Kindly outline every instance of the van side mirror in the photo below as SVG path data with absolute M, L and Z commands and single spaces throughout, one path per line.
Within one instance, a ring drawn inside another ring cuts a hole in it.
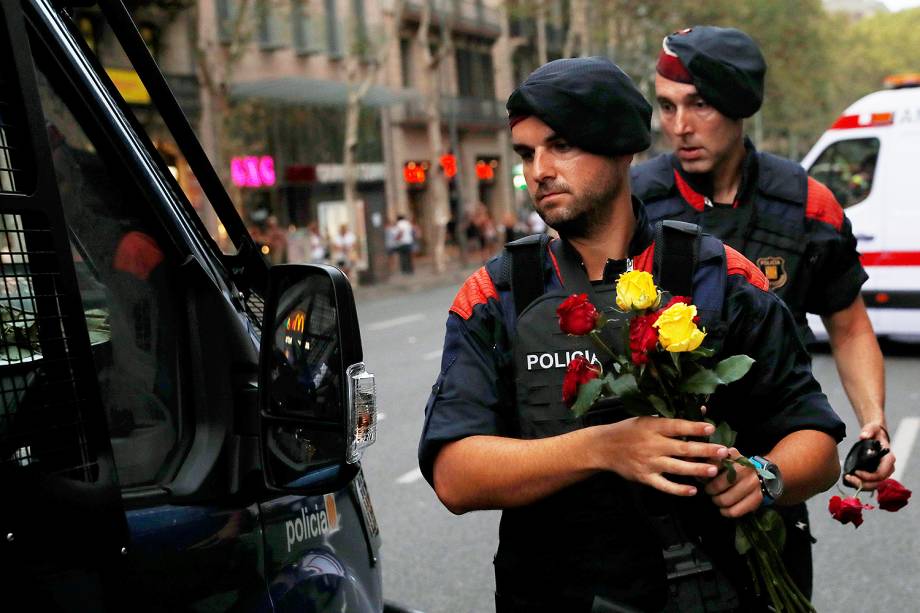
M 365 370 L 356 310 L 351 288 L 344 274 L 334 267 L 314 265 L 277 265 L 270 269 L 262 331 L 260 354 L 259 396 L 261 453 L 266 484 L 272 489 L 307 494 L 327 493 L 343 487 L 357 475 L 362 450 L 376 440 L 376 398 L 374 377 Z

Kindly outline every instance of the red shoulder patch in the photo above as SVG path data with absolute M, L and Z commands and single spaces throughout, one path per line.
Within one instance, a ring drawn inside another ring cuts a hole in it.
M 644 271 L 651 274 L 653 272 L 654 254 L 654 242 L 652 242 L 643 252 L 634 258 L 633 265 L 634 270 Z
M 486 303 L 489 298 L 498 298 L 498 293 L 485 267 L 481 267 L 467 279 L 456 295 L 450 310 L 465 320 L 470 318 L 476 305 Z
M 726 257 L 727 275 L 739 274 L 745 277 L 750 284 L 764 291 L 769 291 L 769 282 L 761 269 L 743 255 L 728 245 L 724 245 Z
M 809 176 L 807 190 L 806 217 L 827 223 L 839 231 L 842 226 L 844 217 L 843 209 L 830 189 L 820 182 Z

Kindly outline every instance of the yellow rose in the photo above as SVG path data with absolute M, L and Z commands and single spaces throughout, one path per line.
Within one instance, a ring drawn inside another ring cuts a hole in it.
M 660 301 L 660 294 L 650 273 L 643 271 L 630 271 L 620 275 L 616 288 L 616 303 L 621 310 L 640 310 L 657 307 Z
M 693 321 L 697 314 L 696 306 L 678 302 L 662 312 L 653 326 L 658 329 L 660 345 L 669 352 L 685 352 L 692 351 L 699 347 L 706 335 L 701 331 Z

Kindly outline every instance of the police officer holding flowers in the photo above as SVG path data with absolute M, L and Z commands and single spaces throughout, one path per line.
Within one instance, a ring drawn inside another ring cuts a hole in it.
M 734 250 L 692 228 L 653 228 L 641 203 L 631 195 L 628 174 L 632 155 L 649 147 L 651 109 L 629 78 L 603 57 L 555 60 L 534 71 L 507 100 L 514 150 L 521 156 L 528 190 L 541 217 L 561 238 L 531 237 L 511 243 L 463 284 L 448 314 L 441 370 L 427 405 L 419 452 L 420 469 L 446 507 L 456 514 L 482 509 L 503 509 L 499 545 L 495 560 L 497 611 L 591 611 L 766 610 L 767 593 L 757 594 L 735 549 L 733 522 L 769 504 L 794 505 L 833 485 L 840 471 L 836 447 L 845 430 L 814 378 L 790 312 L 769 289 L 763 273 Z M 615 366 L 584 337 L 564 333 L 556 321 L 565 300 L 585 294 L 601 310 L 611 332 L 597 340 L 621 354 L 631 354 L 615 292 L 617 281 L 625 271 L 652 272 L 659 287 L 694 307 L 671 332 L 673 347 L 705 349 L 714 357 L 749 355 L 755 363 L 742 379 L 719 388 L 707 401 L 707 417 L 726 422 L 738 433 L 734 443 L 710 442 L 714 427 L 705 421 L 651 416 L 632 417 L 617 397 L 605 399 L 581 416 L 571 411 L 562 394 L 569 362 L 588 364 L 592 371 L 615 372 Z M 772 468 L 773 481 L 746 465 L 718 473 L 726 458 L 758 457 Z M 692 585 L 681 580 L 668 561 L 687 550 Z M 658 524 L 651 517 L 677 518 L 673 524 Z
M 823 319 L 841 380 L 861 426 L 860 439 L 876 439 L 884 449 L 890 446 L 884 415 L 884 361 L 859 290 L 868 277 L 860 263 L 851 226 L 831 191 L 791 161 L 758 151 L 743 134 L 743 122 L 760 108 L 763 97 L 766 63 L 754 40 L 738 29 L 698 26 L 666 36 L 658 59 L 655 84 L 662 129 L 674 150 L 632 168 L 632 188 L 645 204 L 650 220 L 674 219 L 695 223 L 735 248 L 763 270 L 773 291 L 790 307 L 804 341 L 814 340 L 806 321 L 806 312 L 818 314 Z M 790 549 L 798 550 L 791 565 L 805 591 L 810 591 L 811 569 L 807 511 L 804 505 L 787 513 Z M 872 491 L 893 472 L 895 458 L 889 452 L 872 472 L 859 471 L 843 478 L 851 485 Z

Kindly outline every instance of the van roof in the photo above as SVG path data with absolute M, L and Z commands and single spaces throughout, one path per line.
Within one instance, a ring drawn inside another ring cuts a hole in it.
M 903 88 L 905 89 L 881 90 L 867 95 L 850 105 L 837 119 L 830 129 L 845 129 L 888 126 L 910 124 L 920 130 L 920 88 Z

